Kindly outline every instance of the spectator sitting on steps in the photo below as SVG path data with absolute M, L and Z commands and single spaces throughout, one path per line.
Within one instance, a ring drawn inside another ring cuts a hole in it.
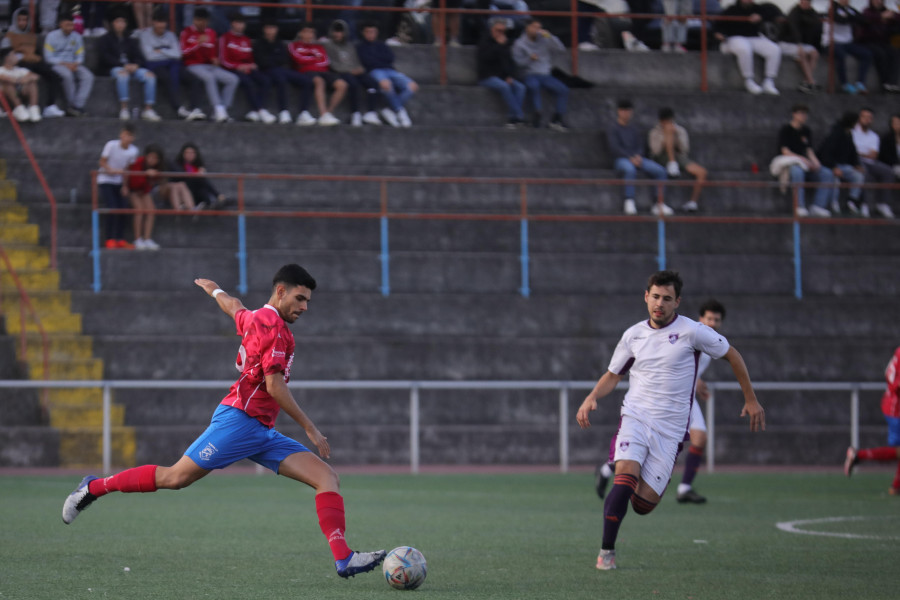
M 319 113 L 318 121 L 308 111 L 303 110 L 295 123 L 302 126 L 317 124 L 321 126 L 333 126 L 341 123 L 332 113 L 346 94 L 348 87 L 348 82 L 329 69 L 330 61 L 327 53 L 323 45 L 316 42 L 316 31 L 312 23 L 303 23 L 295 41 L 288 45 L 288 49 L 297 71 L 312 78 L 315 99 Z M 329 102 L 326 97 L 326 90 L 330 85 L 334 91 Z
M 93 74 L 84 66 L 85 50 L 84 43 L 81 35 L 74 31 L 74 23 L 70 14 L 64 14 L 59 17 L 59 28 L 49 33 L 46 37 L 44 43 L 44 57 L 48 64 L 52 65 L 53 69 L 61 78 L 68 105 L 67 115 L 78 117 L 85 115 L 84 107 L 90 95 L 94 80 Z
M 208 27 L 209 13 L 203 6 L 194 10 L 193 25 L 185 28 L 181 33 L 180 39 L 183 61 L 189 73 L 203 82 L 210 103 L 214 110 L 214 121 L 225 122 L 230 119 L 227 110 L 230 106 L 239 83 L 239 78 L 234 74 L 222 68 L 219 63 L 216 31 Z M 221 95 L 218 85 L 223 84 Z
M 717 21 L 715 37 L 720 41 L 720 49 L 723 53 L 732 54 L 736 57 L 741 75 L 744 79 L 746 90 L 755 95 L 763 93 L 779 96 L 779 91 L 775 86 L 774 81 L 778 74 L 781 61 L 781 51 L 776 43 L 762 35 L 761 28 L 763 17 L 761 7 L 755 4 L 753 0 L 739 0 L 722 12 L 722 16 L 735 17 L 744 17 L 748 19 L 744 21 L 731 20 Z M 754 54 L 761 56 L 765 62 L 765 76 L 762 86 L 756 83 L 754 76 L 753 60 Z
M 182 59 L 181 47 L 177 36 L 168 29 L 168 18 L 165 10 L 157 10 L 153 14 L 150 28 L 138 32 L 138 38 L 145 66 L 157 76 L 157 83 L 166 82 L 170 105 L 179 117 L 189 121 L 206 119 L 206 115 L 199 109 L 201 83 L 199 79 L 189 75 L 187 76 L 190 92 L 191 109 L 181 103 Z
M 370 22 L 363 25 L 362 30 L 363 39 L 357 44 L 358 56 L 362 65 L 377 82 L 382 93 L 388 105 L 382 110 L 381 114 L 385 121 L 393 127 L 411 127 L 412 123 L 405 106 L 412 97 L 418 90 L 418 84 L 409 77 L 394 68 L 394 53 L 386 43 L 378 39 L 378 27 Z
M 172 180 L 176 182 L 183 182 L 190 191 L 193 202 L 197 209 L 203 209 L 209 207 L 216 209 L 226 206 L 226 197 L 218 191 L 207 177 L 190 177 Z M 192 142 L 184 143 L 175 160 L 175 170 L 185 171 L 185 173 L 200 174 L 206 173 L 205 163 L 197 145 Z
M 6 34 L 0 41 L 0 49 L 10 48 L 15 52 L 22 55 L 18 65 L 38 74 L 46 83 L 47 95 L 46 99 L 47 103 L 42 113 L 43 118 L 53 118 L 66 116 L 64 112 L 56 105 L 56 99 L 63 96 L 61 78 L 41 56 L 40 47 L 38 43 L 38 35 L 31 31 L 28 8 L 20 8 L 13 12 L 11 25 Z
M 514 78 L 514 72 L 515 66 L 513 62 L 510 47 L 510 42 L 506 34 L 506 19 L 495 18 L 491 20 L 489 32 L 478 45 L 478 74 L 479 84 L 500 94 L 508 109 L 508 126 L 515 127 L 525 122 L 524 118 L 523 105 L 526 92 L 526 88 L 524 84 Z
M 329 30 L 329 37 L 323 43 L 330 61 L 331 70 L 338 74 L 348 85 L 348 93 L 351 110 L 351 125 L 360 127 L 363 123 L 380 126 L 381 122 L 377 113 L 377 104 L 379 95 L 378 84 L 366 71 L 359 59 L 355 45 L 349 40 L 347 23 L 339 19 L 333 22 Z M 360 93 L 365 93 L 367 113 L 360 114 Z
M 894 173 L 890 166 L 878 160 L 880 148 L 880 137 L 871 127 L 874 120 L 874 113 L 871 108 L 865 107 L 859 111 L 857 124 L 852 131 L 853 141 L 863 166 L 867 182 L 871 183 L 886 184 L 893 183 Z M 877 196 L 880 200 L 875 203 L 875 208 L 884 218 L 893 218 L 894 215 L 889 203 L 893 193 L 892 189 L 883 188 L 866 190 L 866 199 Z M 868 217 L 870 213 L 868 204 L 864 203 L 859 208 L 862 216 Z
M 133 78 L 144 85 L 144 105 L 140 118 L 149 121 L 159 121 L 160 117 L 154 110 L 156 91 L 156 75 L 142 66 L 143 60 L 137 40 L 126 33 L 127 21 L 123 15 L 117 13 L 112 19 L 111 30 L 99 39 L 98 50 L 101 73 L 108 73 L 115 79 L 118 98 L 120 104 L 119 119 L 129 121 L 129 81 Z
M 881 135 L 878 159 L 892 168 L 896 178 L 900 180 L 900 114 L 893 114 L 890 119 L 888 131 Z
M 239 13 L 235 13 L 230 17 L 231 29 L 220 38 L 219 51 L 219 60 L 221 65 L 239 78 L 241 86 L 244 90 L 251 109 L 246 115 L 245 119 L 252 122 L 261 122 L 265 124 L 273 124 L 278 119 L 265 108 L 265 101 L 272 84 L 271 79 L 259 69 L 254 60 L 252 43 L 249 37 L 245 35 L 246 23 L 244 17 Z
M 0 50 L 0 91 L 10 102 L 13 108 L 12 115 L 17 121 L 22 122 L 30 121 L 37 122 L 41 120 L 41 112 L 38 103 L 38 75 L 23 67 L 17 66 L 18 60 L 18 54 L 13 52 L 11 48 Z
M 858 117 L 855 112 L 848 111 L 835 123 L 831 131 L 819 148 L 818 155 L 823 166 L 829 168 L 835 176 L 835 183 L 842 181 L 852 184 L 849 190 L 849 198 L 847 202 L 847 209 L 854 214 L 860 214 L 859 205 L 862 194 L 862 186 L 865 180 L 864 170 L 855 146 L 852 135 L 852 129 L 856 124 Z M 840 193 L 840 188 L 836 186 L 832 190 L 831 210 L 836 215 L 841 215 L 841 209 L 839 201 Z
M 660 109 L 658 117 L 659 121 L 650 131 L 648 135 L 648 146 L 652 160 L 659 164 L 666 164 L 666 169 L 669 177 L 678 178 L 683 170 L 695 178 L 696 182 L 692 189 L 690 200 L 680 208 L 686 212 L 697 212 L 699 208 L 698 203 L 708 172 L 704 167 L 689 158 L 690 145 L 688 133 L 685 128 L 675 122 L 674 112 L 671 108 L 665 107 Z
M 830 168 L 823 168 L 812 146 L 812 132 L 807 124 L 809 108 L 803 104 L 797 104 L 791 108 L 791 120 L 781 128 L 778 135 L 777 148 L 778 153 L 769 166 L 771 174 L 783 182 L 783 192 L 788 188 L 784 184 L 789 180 L 795 187 L 797 200 L 796 213 L 797 217 L 818 216 L 824 217 L 831 216 L 828 207 L 832 192 L 831 186 L 826 184 L 833 184 L 834 176 Z M 804 182 L 824 184 L 814 190 L 815 201 L 812 207 L 806 206 Z
M 565 50 L 561 41 L 544 28 L 538 19 L 530 19 L 526 24 L 524 33 L 512 45 L 512 57 L 521 70 L 524 83 L 530 94 L 534 111 L 532 123 L 535 127 L 542 127 L 542 109 L 541 88 L 547 89 L 555 98 L 555 111 L 549 124 L 551 128 L 565 132 L 568 128 L 565 122 L 569 92 L 569 88 L 551 74 L 552 66 L 551 50 Z

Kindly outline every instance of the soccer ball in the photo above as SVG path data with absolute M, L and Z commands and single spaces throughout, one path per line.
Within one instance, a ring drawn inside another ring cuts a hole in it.
M 383 572 L 386 580 L 391 587 L 401 590 L 412 590 L 417 588 L 424 582 L 427 572 L 426 560 L 420 551 L 408 546 L 401 546 L 389 551 L 383 563 Z

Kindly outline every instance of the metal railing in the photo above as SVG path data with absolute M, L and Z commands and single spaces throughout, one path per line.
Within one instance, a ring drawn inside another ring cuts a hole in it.
M 404 390 L 408 391 L 410 473 L 418 473 L 421 465 L 420 432 L 420 390 L 558 390 L 558 432 L 559 468 L 561 472 L 568 472 L 570 464 L 569 441 L 571 426 L 574 422 L 574 413 L 570 408 L 570 390 L 591 390 L 597 382 L 591 381 L 452 381 L 373 380 L 369 381 L 306 381 L 288 383 L 290 389 L 301 390 Z M 111 421 L 112 389 L 170 389 L 187 390 L 210 389 L 228 390 L 233 381 L 197 381 L 111 380 L 106 381 L 0 381 L 0 389 L 19 388 L 98 388 L 103 390 L 102 467 L 104 475 L 111 473 L 111 445 L 112 432 Z M 884 383 L 851 382 L 818 383 L 806 382 L 759 382 L 754 384 L 755 391 L 850 391 L 850 445 L 859 446 L 859 391 L 878 391 L 884 389 Z M 738 382 L 706 382 L 711 394 L 706 406 L 707 436 L 707 469 L 713 473 L 715 466 L 715 391 L 741 391 Z M 616 390 L 626 390 L 629 382 L 622 382 Z M 597 456 L 599 461 L 604 455 L 602 447 Z
M 660 210 L 658 216 L 635 215 L 534 213 L 529 207 L 529 188 L 535 186 L 555 186 L 558 190 L 565 186 L 622 186 L 627 183 L 640 187 L 655 187 L 655 202 L 662 205 L 667 187 L 694 187 L 695 181 L 679 180 L 660 182 L 645 180 L 522 178 L 488 177 L 477 178 L 465 177 L 318 175 L 157 172 L 156 176 L 185 178 L 196 177 L 237 181 L 237 210 L 182 211 L 170 210 L 105 209 L 98 206 L 97 172 L 92 170 L 92 235 L 93 291 L 98 294 L 102 289 L 100 218 L 102 214 L 141 214 L 234 217 L 237 222 L 238 293 L 245 294 L 247 290 L 248 251 L 246 230 L 248 218 L 288 218 L 379 219 L 381 278 L 380 291 L 385 296 L 390 295 L 390 220 L 443 220 L 520 222 L 520 293 L 524 298 L 530 295 L 530 277 L 529 222 L 631 222 L 644 223 L 655 228 L 657 240 L 656 262 L 660 271 L 666 268 L 668 257 L 666 246 L 667 227 L 671 224 L 713 223 L 791 225 L 793 282 L 794 296 L 799 299 L 803 297 L 801 225 L 900 226 L 900 220 L 878 219 L 796 217 L 798 187 L 810 189 L 833 184 L 807 183 L 793 186 L 792 215 L 778 216 L 664 216 Z M 277 180 L 300 182 L 320 181 L 369 183 L 378 185 L 377 206 L 367 212 L 326 211 L 257 210 L 247 207 L 245 185 L 247 181 L 272 181 Z M 423 184 L 439 185 L 460 184 L 468 185 L 489 184 L 515 187 L 519 195 L 518 212 L 416 212 L 390 209 L 389 186 L 397 184 Z M 782 185 L 775 181 L 706 181 L 704 188 L 740 188 L 772 190 Z M 864 189 L 900 188 L 900 184 L 865 184 Z M 855 185 L 842 183 L 835 186 L 846 189 Z M 141 174 L 130 170 L 124 176 Z

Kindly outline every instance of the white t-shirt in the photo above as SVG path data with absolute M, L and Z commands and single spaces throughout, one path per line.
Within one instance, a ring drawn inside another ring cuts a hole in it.
M 705 371 L 707 370 L 711 363 L 712 358 L 707 354 L 703 353 L 700 355 L 697 376 L 698 378 L 702 376 Z
M 16 83 L 20 82 L 22 78 L 26 77 L 31 71 L 23 67 L 16 66 L 11 69 L 7 69 L 6 67 L 0 65 L 0 75 L 12 79 Z
M 722 358 L 730 347 L 726 338 L 707 326 L 677 314 L 670 324 L 660 329 L 652 328 L 647 320 L 637 323 L 625 331 L 616 348 L 608 368 L 610 372 L 620 375 L 630 374 L 630 385 L 624 399 L 621 414 L 637 419 L 666 437 L 682 440 L 687 429 L 701 354 L 705 353 L 714 358 Z
M 878 134 L 870 128 L 867 132 L 864 132 L 860 126 L 856 125 L 852 131 L 852 136 L 854 144 L 861 160 L 872 163 L 874 159 L 864 156 L 873 151 L 877 154 L 880 148 L 880 140 Z
M 118 139 L 107 142 L 102 150 L 101 157 L 107 159 L 107 169 L 111 171 L 124 171 L 129 165 L 135 161 L 139 153 L 137 147 L 133 144 L 126 148 L 122 148 L 121 143 Z M 97 177 L 98 184 L 122 184 L 123 180 L 123 175 L 110 174 L 106 173 L 101 170 Z

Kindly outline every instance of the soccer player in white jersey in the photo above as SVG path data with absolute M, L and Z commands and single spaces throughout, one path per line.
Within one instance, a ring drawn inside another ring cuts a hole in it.
M 626 330 L 616 348 L 607 371 L 584 400 L 577 413 L 577 422 L 583 428 L 590 427 L 589 415 L 597 406 L 598 400 L 610 394 L 625 374 L 630 374 L 630 387 L 624 398 L 619 429 L 615 441 L 615 482 L 605 500 L 603 538 L 596 566 L 600 570 L 616 569 L 615 542 L 630 501 L 637 514 L 648 514 L 658 504 L 671 478 L 675 460 L 688 427 L 700 354 L 705 353 L 729 362 L 741 387 L 745 402 L 740 416 L 749 416 L 751 432 L 765 429 L 764 411 L 756 398 L 745 363 L 736 349 L 730 346 L 725 338 L 711 328 L 675 313 L 681 301 L 682 280 L 676 271 L 659 271 L 649 278 L 644 298 L 650 317 Z
M 711 363 L 711 357 L 705 353 L 700 355 L 698 369 L 698 376 L 695 393 L 695 400 L 691 406 L 690 422 L 689 426 L 690 446 L 687 455 L 682 480 L 677 489 L 677 502 L 682 503 L 706 503 L 706 498 L 695 491 L 692 486 L 695 477 L 701 464 L 707 441 L 707 429 L 704 416 L 701 410 L 699 401 L 706 402 L 710 396 L 708 388 L 701 377 Z M 711 299 L 703 303 L 699 310 L 699 322 L 717 331 L 725 317 L 725 307 L 718 301 Z

